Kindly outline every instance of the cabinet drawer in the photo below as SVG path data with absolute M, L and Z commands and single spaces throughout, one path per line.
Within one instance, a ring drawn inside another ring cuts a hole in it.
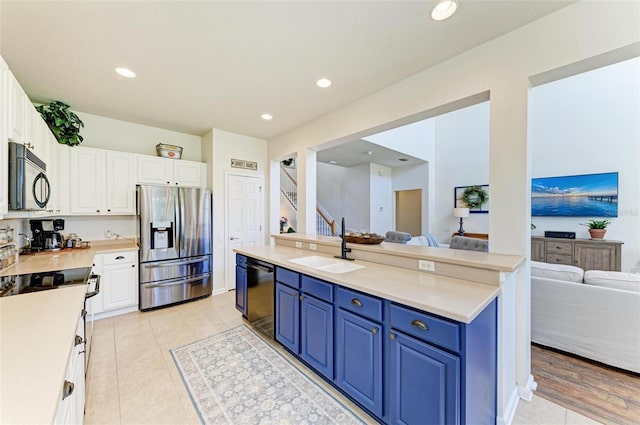
M 380 322 L 382 321 L 382 312 L 383 304 L 381 299 L 367 295 L 348 289 L 338 286 L 336 290 L 336 300 L 335 304 L 340 308 L 347 310 L 364 317 Z
M 423 312 L 418 312 L 407 307 L 391 304 L 390 309 L 390 323 L 392 328 L 456 352 L 460 352 L 460 333 L 459 324 L 448 321 Z
M 304 275 L 303 274 L 301 281 L 301 287 L 302 291 L 306 293 L 333 304 L 333 284 L 329 283 Z
M 546 253 L 549 254 L 560 254 L 571 255 L 573 252 L 573 242 L 552 242 L 548 241 L 545 243 Z
M 545 262 L 550 263 L 556 264 L 573 265 L 573 256 L 571 255 L 552 254 L 548 254 L 547 253 Z
M 277 281 L 287 285 L 295 289 L 300 289 L 300 277 L 299 273 L 283 268 L 276 266 L 276 272 L 275 277 Z
M 246 268 L 247 258 L 246 256 L 238 254 L 236 254 L 236 265 Z
M 108 265 L 124 263 L 138 263 L 138 251 L 127 251 L 125 252 L 120 252 L 106 253 L 102 254 L 104 263 L 104 265 Z

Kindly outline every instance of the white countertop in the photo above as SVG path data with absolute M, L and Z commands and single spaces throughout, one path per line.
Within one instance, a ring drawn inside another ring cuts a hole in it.
M 86 288 L 82 285 L 59 288 L 54 290 L 31 294 L 0 298 L 0 424 L 39 424 L 52 423 L 61 397 L 69 358 L 72 348 L 78 320 L 82 311 Z
M 58 251 L 44 252 L 36 254 L 24 255 L 20 255 L 17 263 L 0 271 L 0 276 L 26 274 L 85 267 L 92 267 L 94 256 L 100 253 L 121 251 L 138 250 L 138 247 L 133 239 L 122 239 L 120 240 L 98 241 L 92 242 L 92 246 L 87 249 L 65 249 Z
M 263 246 L 233 250 L 238 253 L 274 264 L 369 294 L 401 303 L 421 310 L 469 324 L 500 292 L 500 287 L 437 275 L 432 273 L 416 271 L 357 260 L 357 264 L 365 265 L 365 268 L 341 274 L 330 273 L 313 268 L 302 266 L 288 260 L 313 255 L 333 258 L 329 255 L 311 251 L 281 246 Z

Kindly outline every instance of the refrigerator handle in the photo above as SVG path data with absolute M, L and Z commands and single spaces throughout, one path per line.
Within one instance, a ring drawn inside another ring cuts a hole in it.
M 177 235 L 179 235 L 178 242 L 178 254 L 181 258 L 184 254 L 185 244 L 185 234 L 184 211 L 184 194 L 182 189 L 178 187 L 176 198 L 176 204 L 175 211 L 177 224 Z

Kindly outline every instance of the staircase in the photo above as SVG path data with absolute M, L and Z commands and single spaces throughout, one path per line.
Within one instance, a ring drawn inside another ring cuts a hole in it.
M 291 176 L 282 163 L 280 163 L 280 188 L 281 192 L 295 210 L 297 211 L 297 181 Z M 316 206 L 316 230 L 318 235 L 329 236 L 336 235 L 336 223 L 327 211 L 318 203 Z

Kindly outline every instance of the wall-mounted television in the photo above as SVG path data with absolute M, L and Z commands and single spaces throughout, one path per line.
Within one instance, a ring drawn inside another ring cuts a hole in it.
M 596 217 L 618 217 L 618 172 L 607 173 L 537 178 L 532 178 L 532 216 Z

